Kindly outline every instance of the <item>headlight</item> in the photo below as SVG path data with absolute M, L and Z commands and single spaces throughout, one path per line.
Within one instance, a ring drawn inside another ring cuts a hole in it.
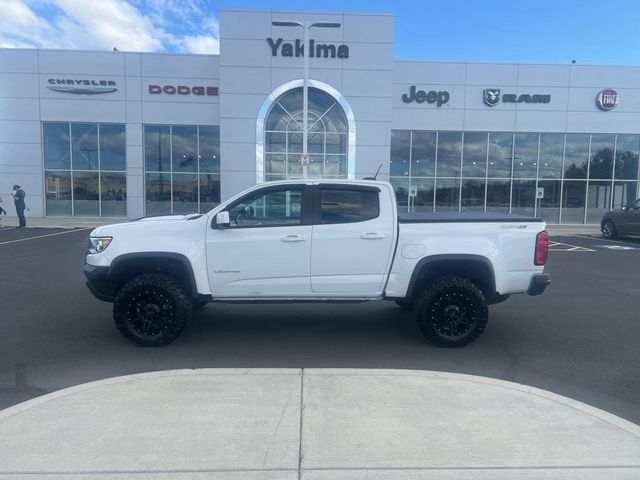
M 88 248 L 88 254 L 95 254 L 102 253 L 110 244 L 112 240 L 112 237 L 89 237 Z

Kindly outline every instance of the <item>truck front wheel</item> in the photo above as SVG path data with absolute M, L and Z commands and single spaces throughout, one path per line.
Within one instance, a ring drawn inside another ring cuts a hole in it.
M 139 345 L 149 347 L 162 346 L 170 343 L 180 335 L 192 316 L 193 304 L 179 284 L 170 276 L 160 273 L 148 273 L 134 278 L 125 284 L 118 293 L 114 302 L 113 313 L 116 326 L 123 336 Z
M 436 345 L 447 347 L 461 347 L 477 339 L 484 330 L 488 320 L 488 311 L 487 302 L 482 292 L 474 283 L 467 279 L 455 276 L 444 276 L 429 281 L 414 310 L 414 314 L 424 336 Z

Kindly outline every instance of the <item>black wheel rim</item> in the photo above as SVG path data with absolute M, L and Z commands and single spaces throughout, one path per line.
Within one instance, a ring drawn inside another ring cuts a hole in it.
M 136 335 L 147 338 L 161 335 L 166 332 L 174 321 L 175 315 L 174 301 L 161 290 L 150 288 L 146 288 L 138 291 L 132 297 L 128 304 L 127 309 L 129 324 L 132 330 Z
M 467 334 L 472 328 L 477 320 L 477 309 L 474 301 L 465 292 L 455 291 L 448 291 L 437 296 L 434 300 L 431 311 L 433 320 L 433 328 L 440 334 L 449 338 L 458 338 Z

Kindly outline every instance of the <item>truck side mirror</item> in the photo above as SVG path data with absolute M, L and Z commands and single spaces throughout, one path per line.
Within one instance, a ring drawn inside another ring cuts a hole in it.
M 222 211 L 224 212 L 220 212 L 215 216 L 214 221 L 214 228 L 228 228 L 230 225 L 230 219 L 229 212 L 227 211 Z

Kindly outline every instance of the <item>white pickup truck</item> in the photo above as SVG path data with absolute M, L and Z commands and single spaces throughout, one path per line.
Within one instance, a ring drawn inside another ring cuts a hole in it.
M 193 310 L 209 302 L 341 302 L 392 300 L 413 313 L 424 335 L 436 345 L 458 347 L 477 339 L 486 327 L 489 306 L 518 293 L 541 294 L 550 282 L 550 276 L 543 272 L 548 250 L 548 237 L 543 220 L 493 213 L 448 213 L 398 214 L 393 187 L 381 181 L 299 180 L 257 185 L 226 201 L 208 213 L 152 217 L 96 228 L 90 235 L 84 271 L 90 291 L 100 300 L 112 302 L 115 325 L 125 337 L 143 346 L 162 346 L 176 339 L 192 317 Z

